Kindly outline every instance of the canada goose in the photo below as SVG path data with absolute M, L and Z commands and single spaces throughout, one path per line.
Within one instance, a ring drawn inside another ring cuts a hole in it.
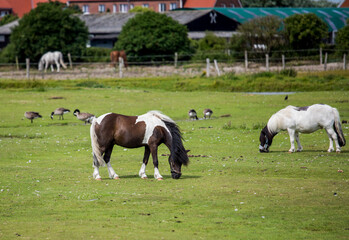
M 188 114 L 190 119 L 192 120 L 196 119 L 194 120 L 198 120 L 197 114 L 195 110 L 194 109 L 190 109 L 192 110 L 189 110 Z
M 85 122 L 85 126 L 86 124 L 87 123 L 92 123 L 92 120 L 95 116 L 93 114 L 87 113 L 80 113 L 79 109 L 75 109 L 73 115 L 74 115 L 80 120 Z
M 203 112 L 205 120 L 207 116 L 209 119 L 213 113 L 214 112 L 210 109 L 205 109 Z
M 56 108 L 58 109 L 54 110 L 55 111 L 51 113 L 51 119 L 53 119 L 53 115 L 58 115 L 60 116 L 59 119 L 64 120 L 63 115 L 64 114 L 70 112 L 70 111 L 69 109 L 61 108 Z
M 43 118 L 42 117 L 38 112 L 34 112 L 30 111 L 29 112 L 25 112 L 24 115 L 26 118 L 31 120 L 31 123 L 33 123 L 33 119 L 39 118 Z

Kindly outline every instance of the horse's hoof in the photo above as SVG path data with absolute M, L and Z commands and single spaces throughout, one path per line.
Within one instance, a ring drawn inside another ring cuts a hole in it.
M 162 181 L 164 179 L 162 178 L 157 178 L 158 181 Z
M 100 178 L 96 178 L 97 181 L 102 181 L 102 179 Z
M 148 179 L 148 177 L 141 177 L 141 179 Z
M 121 179 L 117 176 L 113 178 L 116 180 Z

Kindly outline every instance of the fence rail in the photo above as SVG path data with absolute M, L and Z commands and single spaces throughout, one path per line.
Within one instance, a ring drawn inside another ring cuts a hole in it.
M 176 53 L 173 55 L 159 55 L 143 56 L 144 58 L 148 57 L 159 59 L 148 61 L 134 61 L 131 55 L 128 59 L 129 68 L 125 69 L 121 60 L 118 66 L 114 67 L 108 61 L 106 56 L 100 56 L 100 61 L 90 61 L 87 56 L 68 56 L 69 61 L 68 68 L 64 70 L 62 69 L 60 73 L 47 71 L 48 72 L 38 72 L 38 63 L 32 62 L 28 59 L 24 62 L 20 62 L 16 59 L 13 63 L 0 63 L 0 78 L 25 78 L 29 79 L 42 78 L 87 78 L 110 77 L 114 78 L 131 77 L 157 76 L 180 75 L 194 76 L 196 75 L 217 76 L 228 73 L 245 73 L 261 71 L 277 71 L 288 68 L 292 68 L 302 71 L 324 71 L 332 69 L 347 69 L 347 50 L 335 51 L 332 49 L 321 49 L 304 50 L 297 50 L 299 52 L 312 54 L 305 54 L 288 56 L 289 51 L 275 51 L 268 54 L 255 51 L 247 51 L 236 53 L 225 51 L 205 52 L 206 59 L 195 59 L 195 55 L 183 55 Z M 224 57 L 220 56 L 216 59 L 209 56 L 217 56 L 218 53 L 223 53 Z M 77 62 L 73 59 L 81 59 Z M 90 58 L 96 59 L 96 56 Z

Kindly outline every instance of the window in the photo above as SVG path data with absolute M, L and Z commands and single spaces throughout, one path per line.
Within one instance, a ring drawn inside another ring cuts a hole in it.
M 120 4 L 120 12 L 125 13 L 129 12 L 128 11 L 128 5 L 126 4 Z
M 130 10 L 134 8 L 134 4 L 130 4 Z
M 116 13 L 117 11 L 117 5 L 115 3 L 113 6 L 113 13 Z
M 105 5 L 102 4 L 98 6 L 98 10 L 100 13 L 105 12 Z
M 142 6 L 145 8 L 149 8 L 149 4 L 143 4 Z
M 89 13 L 89 6 L 87 5 L 83 5 L 82 10 L 83 13 Z
M 164 3 L 160 3 L 159 6 L 159 12 L 163 12 L 166 11 L 166 4 Z
M 177 8 L 177 4 L 175 3 L 170 3 L 170 10 L 173 10 Z
M 0 42 L 5 42 L 5 35 L 0 35 Z

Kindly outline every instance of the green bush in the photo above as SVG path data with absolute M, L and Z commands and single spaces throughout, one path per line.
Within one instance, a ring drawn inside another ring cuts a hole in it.
M 287 69 L 281 70 L 279 74 L 283 76 L 292 77 L 296 77 L 297 75 L 297 71 L 295 69 L 291 68 Z

